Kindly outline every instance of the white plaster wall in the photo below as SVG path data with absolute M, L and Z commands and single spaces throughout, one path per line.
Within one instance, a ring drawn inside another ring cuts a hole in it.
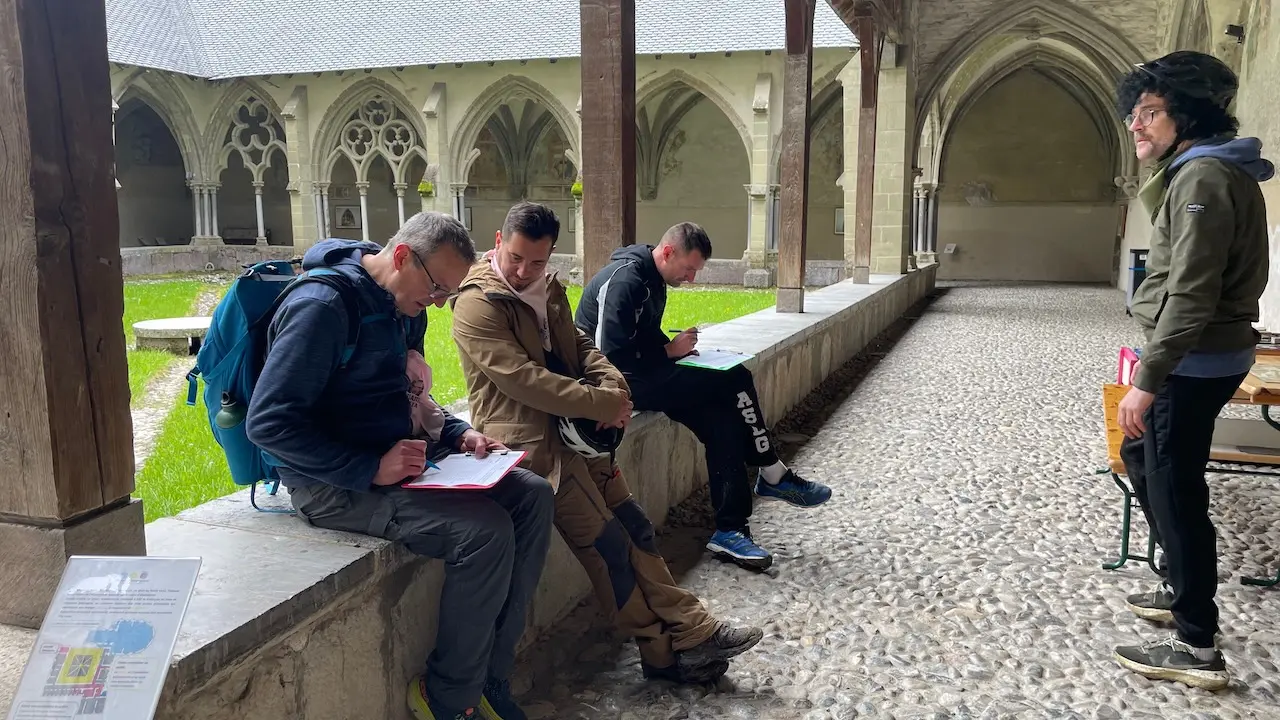
M 983 207 L 971 207 L 965 204 L 943 203 L 939 210 L 939 279 L 963 279 L 1111 283 L 1118 209 L 1112 204 L 1036 204 Z M 942 252 L 950 242 L 957 245 L 954 255 Z

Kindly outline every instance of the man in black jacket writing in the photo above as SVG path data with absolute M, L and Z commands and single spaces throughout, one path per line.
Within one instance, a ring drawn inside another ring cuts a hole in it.
M 752 511 L 752 487 L 744 470 L 747 463 L 759 467 L 754 494 L 804 507 L 820 505 L 831 497 L 830 487 L 801 478 L 782 463 L 772 445 L 750 371 L 740 365 L 724 372 L 677 365 L 678 360 L 696 351 L 697 329 L 685 330 L 672 339 L 661 330 L 668 286 L 677 287 L 692 280 L 711 255 L 711 243 L 705 231 L 696 224 L 685 222 L 668 229 L 658 246 L 626 246 L 615 251 L 609 263 L 585 287 L 574 318 L 578 327 L 594 338 L 597 346 L 624 375 L 631 388 L 635 409 L 660 411 L 689 428 L 705 446 L 711 497 L 716 517 L 716 531 L 707 546 L 713 553 L 749 568 L 762 569 L 771 566 L 773 556 L 754 542 L 747 522 Z

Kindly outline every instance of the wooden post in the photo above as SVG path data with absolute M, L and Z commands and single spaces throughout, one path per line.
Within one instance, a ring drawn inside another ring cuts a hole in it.
M 581 59 L 581 172 L 583 181 L 582 220 L 583 234 L 576 240 L 583 244 L 584 284 L 605 265 L 616 248 L 634 243 L 636 232 L 635 0 L 580 0 Z
M 6 79 L 0 92 L 0 342 L 6 357 L 0 371 L 0 529 L 0 623 L 38 627 L 69 556 L 75 554 L 123 555 L 145 554 L 141 502 L 131 500 L 134 467 L 124 335 L 122 274 L 120 260 L 104 4 L 71 0 L 0 0 L 0 75 Z
M 855 17 L 857 26 L 855 33 L 859 42 L 861 77 L 855 214 L 856 218 L 854 265 L 851 279 L 856 283 L 869 283 L 870 275 L 875 172 L 876 121 L 878 105 L 880 46 L 878 33 L 869 5 L 858 7 Z
M 810 130 L 809 117 L 812 70 L 812 43 L 815 0 L 786 0 L 786 55 L 783 83 L 783 121 L 781 134 L 780 187 L 780 221 L 781 229 L 778 246 L 777 312 L 803 312 L 807 222 Z

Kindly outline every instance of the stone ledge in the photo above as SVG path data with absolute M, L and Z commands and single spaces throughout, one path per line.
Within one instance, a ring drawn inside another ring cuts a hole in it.
M 289 514 L 254 512 L 245 490 L 147 525 L 147 544 L 151 555 L 200 555 L 205 561 L 182 629 L 157 719 L 240 720 L 247 717 L 305 717 L 314 720 L 360 717 L 408 718 L 402 701 L 406 679 L 418 670 L 431 648 L 443 563 L 419 561 L 398 545 L 371 537 L 315 529 Z M 845 282 L 807 294 L 805 314 L 778 314 L 771 308 L 706 329 L 701 343 L 757 355 L 750 361 L 766 416 L 774 422 L 933 288 L 936 265 L 902 276 L 874 276 L 868 286 Z M 706 478 L 701 447 L 687 430 L 658 414 L 640 413 L 630 428 L 617 458 L 637 498 L 657 525 Z M 585 573 L 558 534 L 554 534 L 546 570 L 531 605 L 524 647 L 590 593 Z M 287 509 L 287 496 L 259 499 L 259 503 Z

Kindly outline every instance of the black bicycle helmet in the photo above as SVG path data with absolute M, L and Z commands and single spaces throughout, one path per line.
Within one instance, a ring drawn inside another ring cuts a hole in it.
M 1136 67 L 1169 87 L 1172 91 L 1193 99 L 1207 101 L 1225 111 L 1234 99 L 1239 89 L 1239 80 L 1229 66 L 1214 56 L 1199 52 L 1183 50 L 1174 52 L 1147 63 L 1138 63 Z
M 597 421 L 581 418 L 568 418 L 560 417 L 556 423 L 562 440 L 566 446 L 587 458 L 595 458 L 614 454 L 622 440 L 625 431 L 621 428 L 609 428 L 597 429 Z

